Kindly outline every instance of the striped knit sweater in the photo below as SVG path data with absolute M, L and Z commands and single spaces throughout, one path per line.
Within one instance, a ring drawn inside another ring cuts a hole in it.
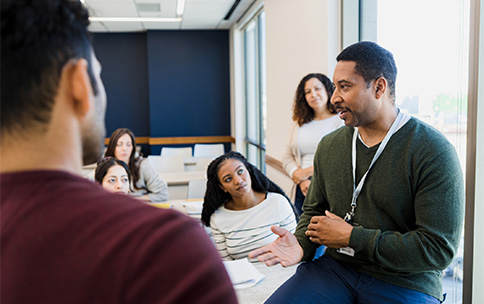
M 273 234 L 269 226 L 275 225 L 294 232 L 297 224 L 293 210 L 285 197 L 277 193 L 268 192 L 265 200 L 253 207 L 245 210 L 240 210 L 236 211 L 227 209 L 223 206 L 216 210 L 211 218 L 210 225 L 217 250 L 218 250 L 224 260 L 240 259 L 248 256 L 249 252 L 260 247 L 268 244 L 277 239 L 277 235 Z

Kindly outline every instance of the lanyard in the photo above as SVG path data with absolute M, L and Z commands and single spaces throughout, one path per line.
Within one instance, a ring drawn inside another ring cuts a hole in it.
M 391 137 L 396 131 L 397 127 L 400 123 L 403 117 L 403 113 L 398 109 L 398 114 L 390 129 L 387 133 L 385 137 L 378 148 L 370 164 L 368 169 L 365 173 L 356 187 L 355 188 L 356 174 L 356 143 L 358 136 L 358 129 L 356 126 L 354 131 L 352 143 L 352 157 L 353 179 L 353 195 L 351 205 L 351 212 L 347 213 L 344 220 L 351 223 L 355 214 L 356 202 L 365 181 L 367 175 L 373 165 L 382 153 L 387 144 Z

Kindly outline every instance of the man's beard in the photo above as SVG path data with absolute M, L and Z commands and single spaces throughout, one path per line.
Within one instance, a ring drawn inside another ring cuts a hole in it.
M 89 164 L 96 163 L 102 156 L 102 155 L 104 148 L 104 137 L 103 135 L 100 139 L 93 134 L 92 136 L 86 137 L 83 140 L 83 165 L 87 165 Z
M 82 130 L 82 138 L 83 160 L 84 165 L 95 163 L 102 157 L 104 149 L 104 139 L 106 132 L 104 124 L 104 119 L 103 115 L 99 115 L 95 119 Z

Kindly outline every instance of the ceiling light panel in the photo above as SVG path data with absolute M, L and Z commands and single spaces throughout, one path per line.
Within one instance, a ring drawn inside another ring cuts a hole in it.
M 140 12 L 157 13 L 161 13 L 161 7 L 160 3 L 143 3 L 138 2 L 136 5 L 139 13 Z
M 221 20 L 223 19 L 233 4 L 233 0 L 186 0 L 186 6 L 183 18 L 182 29 L 200 29 L 205 28 L 212 29 L 216 29 Z M 210 5 L 206 5 L 208 1 Z
M 136 5 L 132 2 L 128 3 L 124 3 L 123 5 L 111 5 L 113 4 L 103 2 L 101 3 L 92 2 L 93 4 L 89 3 L 89 7 L 93 9 L 95 13 L 95 16 L 104 17 L 138 17 Z
M 185 0 L 185 7 L 181 22 L 170 23 L 162 22 L 158 23 L 148 22 L 141 23 L 131 22 L 102 22 L 104 23 L 91 22 L 89 30 L 97 32 L 124 32 L 143 31 L 147 29 L 210 29 L 228 29 L 246 10 L 255 0 L 242 0 L 228 21 L 224 21 L 223 19 L 232 6 L 235 0 Z M 85 5 L 89 10 L 91 16 L 106 17 L 141 17 L 176 18 L 177 0 L 85 0 Z M 137 4 L 155 4 L 156 7 L 160 6 L 160 12 L 152 11 L 144 11 L 143 5 L 141 5 L 141 11 Z

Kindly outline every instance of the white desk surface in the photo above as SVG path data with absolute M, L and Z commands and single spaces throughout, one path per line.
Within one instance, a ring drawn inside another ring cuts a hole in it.
M 200 220 L 201 216 L 201 212 L 203 207 L 203 199 L 171 199 L 165 202 L 155 203 L 147 203 L 153 206 L 164 208 L 168 208 L 168 206 L 195 219 Z
M 186 171 L 182 172 L 167 172 L 159 173 L 160 177 L 167 182 L 168 185 L 188 185 L 189 180 L 193 180 L 206 179 L 206 172 L 204 171 Z
M 192 156 L 193 157 L 185 157 L 183 158 L 184 164 L 185 165 L 196 165 L 197 161 L 197 158 Z
M 280 264 L 269 267 L 262 263 L 257 262 L 253 264 L 258 271 L 265 275 L 265 278 L 256 285 L 252 287 L 243 289 L 237 289 L 236 293 L 240 304 L 263 304 L 272 294 L 276 290 L 288 279 L 294 274 L 298 265 L 296 265 L 284 268 Z

